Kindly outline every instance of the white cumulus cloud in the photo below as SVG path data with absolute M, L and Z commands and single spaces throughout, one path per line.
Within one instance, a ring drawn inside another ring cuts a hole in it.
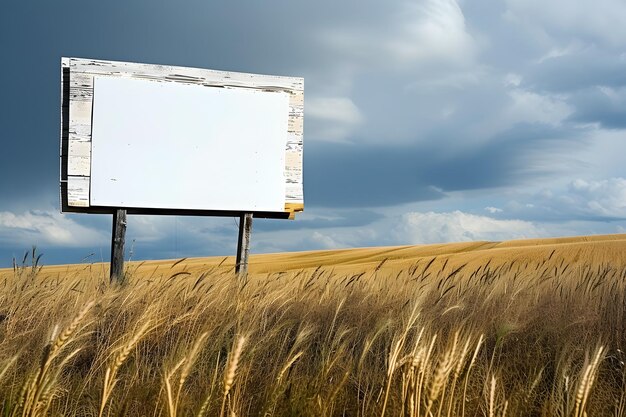
M 305 108 L 305 116 L 311 119 L 311 128 L 307 128 L 307 135 L 313 139 L 332 140 L 344 140 L 352 133 L 353 129 L 361 123 L 363 116 L 358 108 L 351 99 L 344 97 L 314 97 L 310 99 L 306 99 Z
M 77 223 L 67 216 L 57 212 L 33 210 L 20 213 L 5 211 L 0 212 L 0 235 L 3 241 L 13 244 L 18 244 L 22 246 L 39 245 L 53 245 L 63 247 L 79 247 L 106 242 L 108 238 L 101 232 L 84 226 Z
M 579 178 L 566 184 L 556 184 L 551 187 L 526 195 L 520 193 L 516 194 L 516 199 L 509 201 L 506 205 L 507 213 L 518 218 L 529 219 L 534 221 L 557 220 L 561 222 L 574 221 L 585 221 L 597 223 L 598 227 L 609 221 L 618 221 L 626 218 L 626 179 L 621 177 L 608 178 L 592 180 Z
M 499 208 L 490 206 L 486 207 L 485 206 L 485 210 L 492 214 L 500 213 L 504 211 L 503 210 Z
M 546 232 L 536 226 L 531 222 L 519 220 L 500 220 L 485 216 L 470 214 L 458 211 L 444 213 L 428 212 L 423 213 L 417 212 L 406 213 L 395 231 L 413 244 L 467 241 L 478 241 L 482 240 L 497 241 L 545 236 Z
M 541 94 L 519 88 L 513 88 L 508 93 L 512 101 L 511 105 L 505 112 L 505 118 L 508 125 L 521 122 L 534 123 L 543 123 L 551 125 L 557 125 L 574 111 L 566 102 L 565 98 L 557 95 Z
M 580 179 L 573 181 L 569 187 L 569 193 L 574 204 L 581 210 L 593 215 L 609 217 L 626 217 L 626 179 L 622 178 L 611 178 L 598 181 L 587 181 Z

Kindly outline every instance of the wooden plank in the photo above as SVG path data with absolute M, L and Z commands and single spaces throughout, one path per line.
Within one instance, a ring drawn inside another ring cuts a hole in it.
M 67 193 L 68 205 L 74 207 L 89 207 L 89 177 L 72 176 L 68 176 L 67 183 Z
M 288 127 L 288 132 L 298 133 L 303 131 L 303 117 L 291 117 L 289 118 Z
M 127 215 L 126 210 L 121 210 L 119 209 L 114 211 L 113 217 L 111 250 L 110 271 L 110 279 L 112 283 L 122 284 L 124 281 L 124 253 L 125 239 L 127 220 Z
M 70 66 L 71 77 L 70 78 L 70 95 L 73 102 L 84 103 L 91 103 L 93 97 L 94 83 L 94 75 L 89 73 L 77 72 Z
M 226 86 L 267 89 L 303 90 L 303 79 L 298 77 L 292 77 L 212 70 L 197 68 L 138 63 L 110 61 L 74 58 L 70 58 L 70 67 L 78 72 L 101 75 L 126 76 L 161 81 L 170 81 L 211 86 Z
M 303 90 L 292 91 L 290 98 L 290 114 L 288 131 L 289 131 L 286 147 L 285 160 L 285 200 L 286 206 L 285 211 L 290 213 L 289 218 L 294 219 L 295 213 L 303 211 L 304 204 L 302 170 L 303 152 L 303 130 L 304 108 L 304 94 Z
M 90 207 L 89 196 L 90 183 L 89 179 L 91 159 L 91 127 L 93 82 L 88 81 L 94 77 L 73 73 L 70 66 L 69 86 L 68 121 L 67 129 L 68 131 L 67 140 L 66 170 L 68 178 L 68 185 L 67 205 L 71 207 Z M 79 180 L 74 178 L 70 184 L 69 179 L 73 177 L 83 177 Z M 89 91 L 86 98 L 84 91 Z
M 285 156 L 286 160 L 285 177 L 286 181 L 285 190 L 285 203 L 298 204 L 302 205 L 302 209 L 296 211 L 303 211 L 303 205 L 304 201 L 303 197 L 302 174 L 302 151 L 293 150 L 291 151 L 287 151 Z
M 304 93 L 302 88 L 298 88 L 300 89 L 294 89 L 294 90 L 290 96 L 290 105 L 292 108 L 294 112 L 300 111 L 303 109 L 304 105 Z
M 91 148 L 91 142 L 70 140 L 68 146 L 68 159 L 67 174 L 73 176 L 84 176 L 86 177 L 90 176 Z
M 302 152 L 303 138 L 303 137 L 302 133 L 288 132 L 287 137 L 286 146 L 286 150 L 292 150 L 300 152 Z
M 69 109 L 69 114 L 70 118 L 68 127 L 70 140 L 78 140 L 87 141 L 91 140 L 92 101 L 80 101 L 70 98 Z
M 304 204 L 302 203 L 297 203 L 293 202 L 295 203 L 286 203 L 285 206 L 285 211 L 289 213 L 289 215 L 288 219 L 291 220 L 295 219 L 295 214 L 298 212 L 302 212 L 304 209 Z

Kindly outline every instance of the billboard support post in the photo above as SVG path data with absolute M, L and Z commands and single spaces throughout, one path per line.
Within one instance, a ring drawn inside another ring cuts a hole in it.
M 252 226 L 253 213 L 245 213 L 241 215 L 240 214 L 238 241 L 237 254 L 236 256 L 235 271 L 241 281 L 245 281 L 247 277 L 250 245 L 250 238 Z
M 121 284 L 124 280 L 124 250 L 127 221 L 127 214 L 126 210 L 116 209 L 113 213 L 111 250 L 110 271 L 110 277 L 111 283 L 116 283 Z

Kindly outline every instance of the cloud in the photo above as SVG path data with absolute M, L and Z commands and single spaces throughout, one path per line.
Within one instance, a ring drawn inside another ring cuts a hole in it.
M 566 103 L 565 98 L 557 95 L 541 94 L 520 88 L 514 88 L 509 91 L 509 95 L 512 100 L 511 106 L 505 110 L 505 114 L 506 124 L 509 126 L 513 124 L 522 122 L 529 123 L 541 123 L 555 126 L 561 124 L 559 123 L 572 113 L 572 108 Z
M 557 222 L 580 221 L 603 223 L 617 222 L 626 220 L 626 179 L 619 177 L 605 179 L 593 180 L 577 179 L 569 182 L 566 186 L 546 188 L 532 194 L 520 195 L 506 204 L 506 212 L 513 216 L 528 220 Z
M 583 123 L 597 123 L 602 127 L 606 129 L 626 129 L 626 87 L 614 88 L 603 86 L 598 86 L 577 92 L 572 96 L 571 101 L 577 110 L 569 117 L 573 121 Z
M 473 58 L 475 47 L 472 37 L 466 32 L 464 14 L 455 0 L 426 0 L 418 3 L 410 2 L 397 3 L 395 8 L 390 8 L 386 15 L 369 15 L 370 21 L 362 25 L 339 25 L 325 28 L 318 36 L 321 42 L 341 56 L 344 63 L 350 66 L 357 64 L 378 67 L 383 66 L 387 67 L 392 66 L 402 70 L 420 63 L 430 66 L 435 62 L 440 64 L 456 66 L 464 64 Z M 373 30 L 377 20 L 384 23 L 383 30 Z
M 378 212 L 356 208 L 346 210 L 328 209 L 321 209 L 314 207 L 306 209 L 303 213 L 297 215 L 296 221 L 290 221 L 267 219 L 258 219 L 254 224 L 254 230 L 258 231 L 298 230 L 305 229 L 322 229 L 352 227 L 363 227 L 383 218 L 384 216 Z
M 338 242 L 330 236 L 321 232 L 315 231 L 311 236 L 312 243 L 325 249 L 336 249 L 342 247 L 342 244 Z
M 0 232 L 1 240 L 5 246 L 9 245 L 23 247 L 33 245 L 51 245 L 65 247 L 77 247 L 101 244 L 107 241 L 108 237 L 98 230 L 87 227 L 76 222 L 68 216 L 52 211 L 44 211 L 34 210 L 16 214 L 8 211 L 0 211 Z
M 594 216 L 626 219 L 626 179 L 622 178 L 613 178 L 597 181 L 587 181 L 580 179 L 573 181 L 569 187 L 569 193 L 573 200 L 573 206 L 577 208 L 584 213 Z
M 507 0 L 508 12 L 509 16 L 527 25 L 538 26 L 548 34 L 554 37 L 569 37 L 573 36 L 585 38 L 592 41 L 600 41 L 621 47 L 626 36 L 626 29 L 623 24 L 626 19 L 626 4 L 620 0 L 580 0 L 573 2 L 566 0 L 554 0 L 547 2 L 540 0 Z
M 424 213 L 416 212 L 406 213 L 402 218 L 395 231 L 399 238 L 404 238 L 413 244 L 486 240 L 491 241 L 498 241 L 523 238 L 530 238 L 546 236 L 546 232 L 529 221 L 515 220 L 500 220 L 489 217 L 465 213 L 457 210 L 457 211 L 443 213 L 429 212 Z
M 586 45 L 582 47 L 578 47 L 542 60 L 529 66 L 524 77 L 524 85 L 535 90 L 562 93 L 568 93 L 600 86 L 617 87 L 626 86 L 626 56 L 623 52 L 615 51 L 609 48 L 603 48 L 599 45 Z
M 455 0 L 427 0 L 417 3 L 407 3 L 404 10 L 399 11 L 398 15 L 403 16 L 406 20 L 398 24 L 398 34 L 395 39 L 386 42 L 386 46 L 399 61 L 423 62 L 429 60 L 447 61 L 452 60 L 466 61 L 471 60 L 475 47 L 473 39 L 467 32 L 465 26 L 465 19 L 462 11 Z
M 307 122 L 306 135 L 313 139 L 336 140 L 345 140 L 363 120 L 363 116 L 360 111 L 351 99 L 344 97 L 315 97 L 311 98 L 307 98 L 305 104 L 305 117 L 310 118 L 311 122 Z
M 486 207 L 485 206 L 485 210 L 492 214 L 501 213 L 503 212 L 503 210 L 499 208 L 490 206 Z
M 447 133 L 434 136 L 426 143 L 419 142 L 409 146 L 387 144 L 364 146 L 353 144 L 310 143 L 304 155 L 307 172 L 305 176 L 305 200 L 308 205 L 338 208 L 345 207 L 372 207 L 389 206 L 412 202 L 443 199 L 449 191 L 475 190 L 517 185 L 559 172 L 563 168 L 550 159 L 555 149 L 565 146 L 576 149 L 579 134 L 574 131 L 538 124 L 519 124 L 484 143 L 470 147 L 449 147 Z

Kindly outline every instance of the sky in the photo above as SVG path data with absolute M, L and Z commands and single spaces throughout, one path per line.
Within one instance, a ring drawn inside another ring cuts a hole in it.
M 281 0 L 247 2 L 134 0 L 97 2 L 60 0 L 56 1 L 5 1 L 0 5 L 1 101 L 0 122 L 0 267 L 9 266 L 35 244 L 44 264 L 108 261 L 110 249 L 111 215 L 60 214 L 59 199 L 60 60 L 64 56 L 185 66 L 222 70 L 305 77 L 304 177 L 305 211 L 294 221 L 257 219 L 253 226 L 251 253 L 482 240 L 497 240 L 626 232 L 626 3 L 622 0 L 457 0 L 380 1 L 358 0 L 304 2 Z M 135 260 L 235 254 L 238 227 L 234 218 L 129 216 L 126 259 Z

